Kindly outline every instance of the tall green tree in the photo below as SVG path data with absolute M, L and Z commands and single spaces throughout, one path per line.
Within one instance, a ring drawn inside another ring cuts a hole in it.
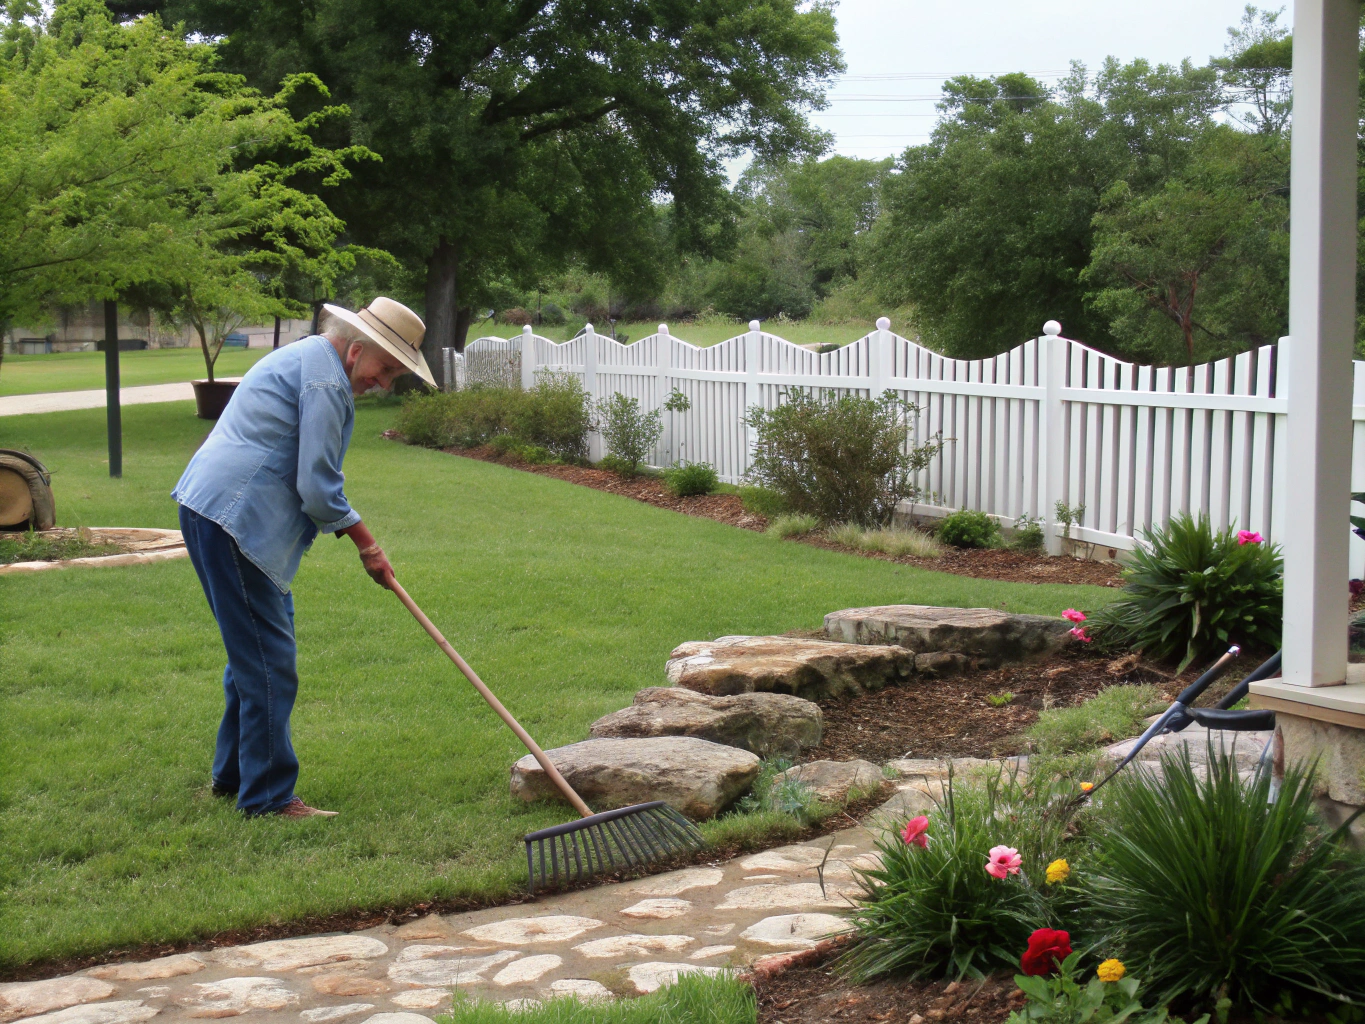
M 360 167 L 337 208 L 354 239 L 387 250 L 424 276 L 428 363 L 438 367 L 441 347 L 462 347 L 469 320 L 495 281 L 529 286 L 570 259 L 625 284 L 657 280 L 663 269 L 654 203 L 671 200 L 672 244 L 684 252 L 713 252 L 725 236 L 716 229 L 731 212 L 721 159 L 749 148 L 764 158 L 820 151 L 825 139 L 806 122 L 804 110 L 821 104 L 823 80 L 842 69 L 831 6 L 794 0 L 716 0 L 684 4 L 660 0 L 168 0 L 166 16 L 223 41 L 218 47 L 227 66 L 267 89 L 296 70 L 315 72 L 353 113 L 351 139 L 380 153 L 384 163 Z

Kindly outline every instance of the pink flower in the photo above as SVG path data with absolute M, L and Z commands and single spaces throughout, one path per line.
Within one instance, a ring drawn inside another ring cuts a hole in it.
M 1000 845 L 992 848 L 988 854 L 988 862 L 985 866 L 985 870 L 993 877 L 1004 880 L 1008 875 L 1019 873 L 1023 859 L 1015 848 Z
M 921 815 L 909 820 L 902 831 L 901 835 L 906 844 L 913 844 L 927 849 L 929 839 L 927 832 L 929 821 L 927 816 Z
M 1087 617 L 1085 614 L 1075 609 L 1067 609 L 1062 614 L 1063 618 L 1076 624 L 1086 621 Z
M 1237 533 L 1237 543 L 1242 546 L 1249 544 L 1259 544 L 1264 542 L 1263 536 L 1258 532 L 1242 530 Z
M 1081 642 L 1086 643 L 1092 642 L 1093 638 L 1087 635 L 1084 628 L 1079 626 L 1068 631 L 1068 633 Z

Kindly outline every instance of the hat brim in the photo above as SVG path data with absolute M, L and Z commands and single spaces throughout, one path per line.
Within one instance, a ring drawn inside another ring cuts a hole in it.
M 378 333 L 373 328 L 351 311 L 335 305 L 324 303 L 322 308 L 330 314 L 356 328 L 390 354 L 411 371 L 415 373 L 426 383 L 434 388 L 438 386 L 425 360 L 419 351 L 415 358 L 402 350 Z

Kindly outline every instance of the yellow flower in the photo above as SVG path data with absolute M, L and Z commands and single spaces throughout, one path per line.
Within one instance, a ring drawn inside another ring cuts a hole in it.
M 1081 782 L 1080 785 L 1081 790 L 1086 793 L 1090 792 L 1094 787 L 1094 783 L 1090 782 Z
M 1046 879 L 1049 884 L 1055 884 L 1065 882 L 1069 877 L 1071 870 L 1068 863 L 1065 859 L 1059 859 L 1052 862 L 1047 866 L 1046 873 Z
M 1111 958 L 1101 963 L 1097 969 L 1097 977 L 1103 982 L 1117 982 L 1125 976 L 1126 968 L 1121 961 Z

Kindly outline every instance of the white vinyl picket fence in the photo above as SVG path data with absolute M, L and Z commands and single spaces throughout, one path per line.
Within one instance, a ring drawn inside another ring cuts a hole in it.
M 942 436 L 944 448 L 918 480 L 923 493 L 914 515 L 941 515 L 962 507 L 986 511 L 1007 527 L 1023 516 L 1043 521 L 1051 551 L 1060 551 L 1062 528 L 1053 520 L 1056 501 L 1086 509 L 1071 537 L 1106 548 L 1130 550 L 1141 533 L 1180 512 L 1209 514 L 1216 528 L 1234 525 L 1282 542 L 1285 517 L 1286 380 L 1293 346 L 1289 340 L 1195 367 L 1152 367 L 1123 362 L 1060 335 L 1060 326 L 1049 320 L 1043 335 L 995 357 L 973 360 L 948 359 L 892 332 L 885 317 L 874 331 L 837 351 L 820 354 L 763 331 L 756 320 L 747 332 L 710 347 L 698 347 L 672 335 L 667 327 L 626 346 L 589 329 L 569 342 L 555 343 L 525 328 L 520 339 L 479 338 L 460 356 L 447 349 L 447 381 L 501 380 L 530 387 L 541 370 L 575 373 L 595 400 L 616 392 L 637 398 L 644 412 L 661 407 L 675 388 L 691 400 L 686 413 L 663 411 L 664 432 L 652 461 L 662 467 L 682 461 L 710 463 L 725 482 L 740 483 L 748 469 L 752 434 L 743 421 L 750 406 L 773 408 L 788 388 L 832 389 L 871 397 L 891 391 L 916 405 L 916 441 Z M 1365 362 L 1354 363 L 1353 490 L 1365 490 Z M 1351 575 L 1365 577 L 1365 542 L 1352 537 Z

